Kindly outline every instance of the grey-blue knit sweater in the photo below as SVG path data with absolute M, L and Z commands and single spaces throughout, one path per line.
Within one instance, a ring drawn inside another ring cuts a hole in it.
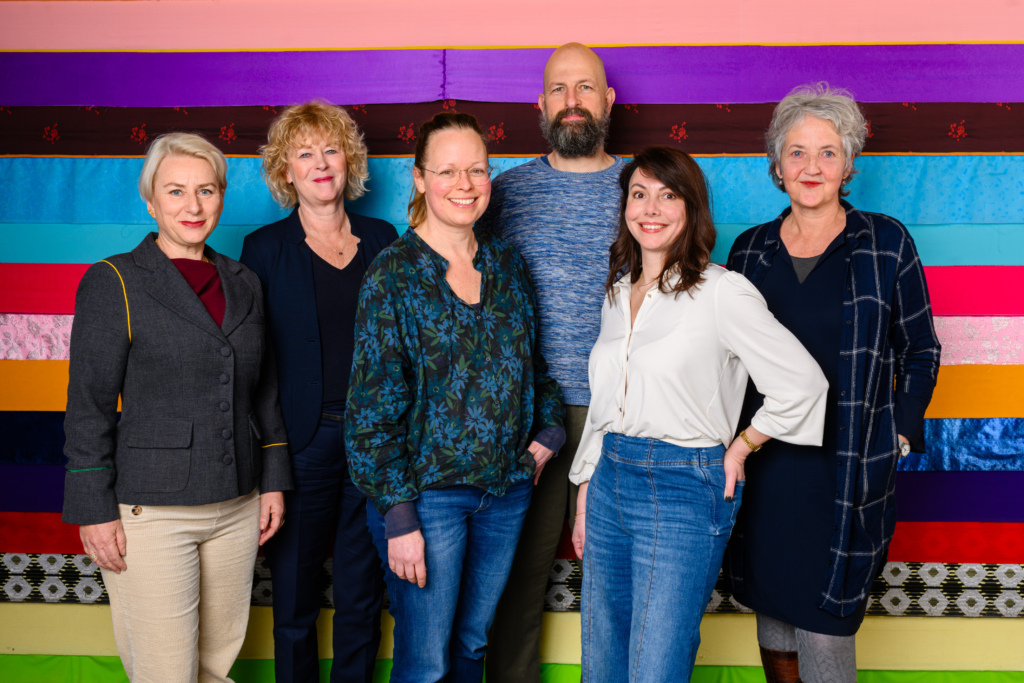
M 528 264 L 539 303 L 540 317 L 540 346 L 551 375 L 559 382 L 566 405 L 589 406 L 588 358 L 599 332 L 610 245 L 617 231 L 621 198 L 618 179 L 625 161 L 617 156 L 613 165 L 602 171 L 586 173 L 563 172 L 552 168 L 544 156 L 504 172 L 494 180 L 489 207 L 477 225 L 513 244 L 521 253 Z

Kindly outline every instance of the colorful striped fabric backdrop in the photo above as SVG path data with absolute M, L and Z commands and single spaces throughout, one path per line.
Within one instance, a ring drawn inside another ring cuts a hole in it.
M 229 155 L 229 188 L 212 247 L 237 258 L 244 235 L 283 216 L 260 178 L 257 150 L 273 117 L 288 104 L 319 97 L 346 106 L 365 134 L 371 158 L 369 192 L 352 209 L 405 226 L 417 127 L 439 110 L 472 112 L 487 130 L 494 167 L 505 170 L 546 152 L 536 105 L 543 66 L 553 46 L 574 39 L 596 46 L 617 94 L 608 150 L 625 156 L 651 144 L 672 145 L 695 155 L 711 182 L 719 240 L 713 256 L 720 263 L 740 231 L 775 217 L 788 201 L 769 181 L 762 143 L 774 104 L 795 85 L 821 80 L 851 89 L 861 102 L 871 130 L 849 201 L 861 209 L 890 214 L 908 226 L 923 259 L 943 354 L 938 385 L 927 415 L 928 452 L 901 460 L 897 484 L 898 525 L 885 570 L 876 582 L 857 648 L 864 682 L 1024 683 L 1024 535 L 1024 239 L 1024 4 L 979 0 L 969 7 L 949 0 L 875 0 L 807 9 L 738 0 L 704 3 L 652 0 L 632 6 L 597 0 L 584 9 L 531 0 L 509 3 L 480 0 L 468 17 L 453 6 L 426 7 L 406 0 L 275 0 L 23 2 L 0 2 L 0 266 L 0 680 L 125 680 L 113 644 L 102 578 L 81 551 L 76 529 L 59 522 L 63 489 L 63 417 L 75 289 L 88 264 L 133 248 L 154 226 L 135 188 L 146 147 L 159 134 L 174 130 L 200 131 Z M 722 588 L 709 603 L 696 681 L 759 681 L 752 618 Z M 542 652 L 545 681 L 579 680 L 579 567 L 565 543 L 551 575 Z M 234 675 L 238 681 L 273 680 L 269 605 L 273 581 L 261 563 L 255 568 L 251 630 Z M 382 645 L 379 678 L 386 681 L 392 645 Z M 330 659 L 329 625 L 323 617 L 321 657 Z

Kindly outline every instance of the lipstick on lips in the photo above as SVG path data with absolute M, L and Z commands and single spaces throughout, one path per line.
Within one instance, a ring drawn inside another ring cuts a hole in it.
M 317 178 L 313 181 L 319 183 L 328 182 L 332 180 L 333 180 L 333 176 L 327 176 L 325 177 Z
M 204 225 L 206 221 L 205 220 L 201 221 L 179 221 L 184 226 L 190 228 L 196 228 L 200 227 Z

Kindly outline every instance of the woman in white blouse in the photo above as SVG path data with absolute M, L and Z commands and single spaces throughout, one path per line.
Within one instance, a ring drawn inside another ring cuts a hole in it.
M 583 437 L 569 476 L 580 488 L 573 542 L 583 561 L 583 683 L 689 681 L 700 639 L 698 626 L 719 574 L 724 551 L 741 502 L 744 460 L 771 437 L 798 444 L 821 444 L 827 383 L 817 364 L 791 333 L 772 316 L 759 292 L 742 276 L 709 263 L 715 236 L 704 175 L 690 156 L 673 148 L 655 147 L 640 152 L 620 175 L 623 199 L 618 236 L 611 248 L 610 269 L 600 335 L 590 355 L 589 376 L 592 397 Z M 764 405 L 734 440 L 748 376 L 765 397 Z

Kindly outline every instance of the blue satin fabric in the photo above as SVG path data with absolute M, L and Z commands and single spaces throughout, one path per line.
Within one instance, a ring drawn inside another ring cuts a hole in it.
M 924 454 L 912 453 L 899 461 L 898 470 L 910 472 L 939 471 L 949 472 L 964 471 L 1024 471 L 1024 418 L 992 418 L 988 419 L 926 419 L 925 428 L 928 452 Z

